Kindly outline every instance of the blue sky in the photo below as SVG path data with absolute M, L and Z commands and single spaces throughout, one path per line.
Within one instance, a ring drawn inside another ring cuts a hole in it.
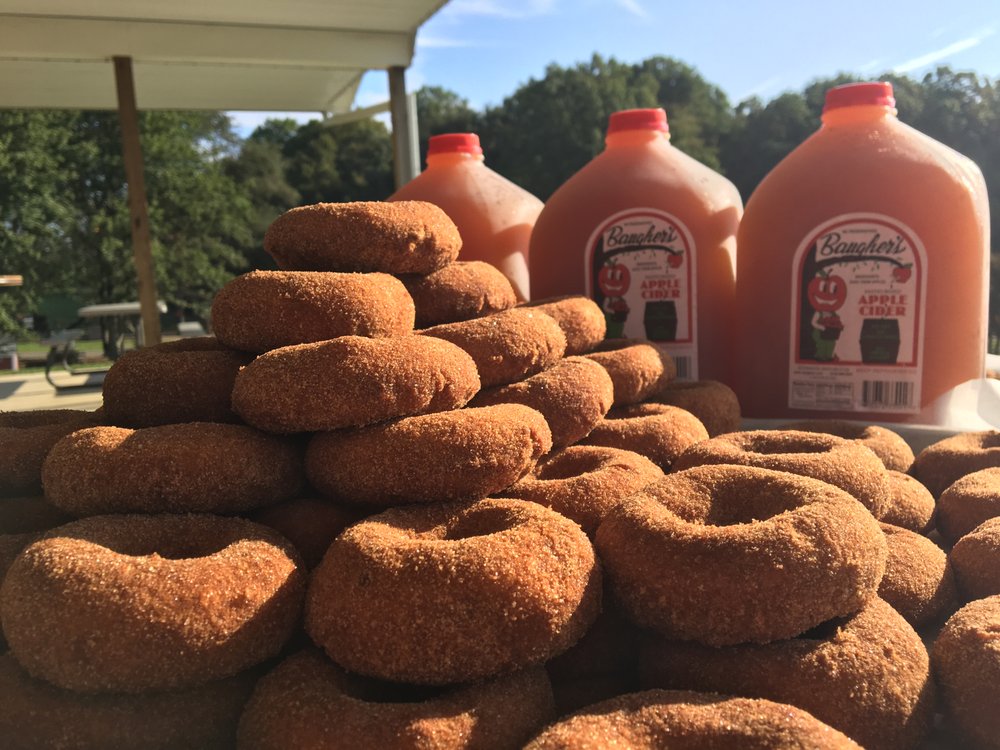
M 703 77 L 721 87 L 733 103 L 756 94 L 766 101 L 783 91 L 800 89 L 808 81 L 843 71 L 871 75 L 890 70 L 918 77 L 941 63 L 1000 79 L 1000 0 L 867 0 L 828 0 L 823 4 L 808 0 L 452 0 L 420 28 L 414 60 L 406 76 L 409 91 L 424 85 L 440 86 L 458 93 L 477 108 L 498 104 L 529 79 L 543 77 L 546 66 L 554 62 L 564 66 L 588 60 L 593 53 L 633 63 L 657 54 L 675 57 L 696 68 Z M 388 99 L 386 73 L 376 70 L 365 75 L 355 106 L 367 106 Z M 245 135 L 268 113 L 233 113 L 240 132 Z

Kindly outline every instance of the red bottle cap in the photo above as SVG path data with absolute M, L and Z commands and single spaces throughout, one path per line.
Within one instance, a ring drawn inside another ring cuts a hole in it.
M 872 105 L 894 108 L 896 103 L 894 98 L 892 84 L 888 82 L 876 82 L 872 83 L 852 83 L 834 87 L 826 92 L 824 111 L 842 107 Z
M 478 135 L 474 133 L 449 133 L 429 137 L 427 156 L 448 153 L 467 153 L 477 155 L 483 154 Z
M 669 132 L 666 114 L 663 108 L 653 108 L 649 109 L 633 109 L 620 111 L 612 113 L 609 120 L 607 135 L 628 130 L 652 130 L 664 132 Z

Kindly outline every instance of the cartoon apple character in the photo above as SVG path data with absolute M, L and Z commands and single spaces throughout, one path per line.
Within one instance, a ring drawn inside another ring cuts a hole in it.
M 601 268 L 598 274 L 598 284 L 603 294 L 608 297 L 616 297 L 624 295 L 627 291 L 630 285 L 630 273 L 627 267 L 621 264 L 609 262 Z
M 668 255 L 667 260 L 669 267 L 676 269 L 682 265 L 683 261 L 683 252 L 673 252 Z
M 827 312 L 831 312 L 840 308 L 846 300 L 847 286 L 843 278 L 836 275 L 829 275 L 822 272 L 809 282 L 807 289 L 808 299 L 814 310 Z
M 904 264 L 906 265 L 894 267 L 892 271 L 892 274 L 895 281 L 900 283 L 904 283 L 910 279 L 912 272 L 911 264 Z

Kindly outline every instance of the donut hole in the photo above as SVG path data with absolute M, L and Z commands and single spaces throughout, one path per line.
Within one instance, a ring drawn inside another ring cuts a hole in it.
M 839 631 L 847 626 L 852 616 L 835 618 L 822 623 L 801 634 L 798 638 L 804 640 L 828 641 L 836 637 Z
M 534 478 L 543 481 L 555 481 L 569 479 L 600 470 L 606 462 L 606 457 L 593 455 L 589 453 L 582 454 L 564 454 L 546 462 L 538 468 Z
M 448 693 L 451 688 L 447 686 L 424 686 L 386 681 L 362 675 L 353 674 L 344 676 L 339 685 L 344 694 L 356 700 L 368 703 L 391 704 L 417 704 L 435 700 Z
M 461 514 L 445 527 L 442 539 L 446 541 L 459 541 L 479 537 L 484 537 L 503 532 L 520 523 L 520 516 L 511 509 L 500 507 L 490 507 L 486 508 L 475 508 Z
M 745 451 L 765 455 L 774 455 L 794 453 L 805 454 L 814 454 L 827 452 L 832 448 L 831 441 L 839 440 L 833 436 L 817 433 L 810 433 L 800 432 L 793 435 L 769 433 L 749 433 L 745 436 L 741 446 Z
M 676 487 L 665 502 L 669 510 L 691 524 L 724 527 L 764 522 L 800 507 L 802 503 L 801 495 L 779 483 L 764 480 L 748 478 L 741 474 L 741 478 L 717 481 L 710 485 L 704 484 L 693 478 Z

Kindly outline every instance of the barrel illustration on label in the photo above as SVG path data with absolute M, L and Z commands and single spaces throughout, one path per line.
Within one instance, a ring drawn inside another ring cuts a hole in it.
M 677 218 L 665 212 L 650 208 L 637 208 L 617 213 L 602 223 L 589 239 L 585 256 L 587 293 L 603 310 L 606 318 L 608 338 L 640 338 L 662 343 L 665 350 L 676 359 L 684 358 L 686 377 L 697 378 L 696 367 L 697 357 L 695 323 L 695 264 L 694 243 L 689 231 Z
M 875 214 L 848 214 L 831 219 L 808 236 L 798 248 L 793 266 L 791 366 L 789 384 L 789 407 L 802 409 L 919 411 L 920 376 L 926 273 L 926 251 L 913 231 L 889 217 Z

